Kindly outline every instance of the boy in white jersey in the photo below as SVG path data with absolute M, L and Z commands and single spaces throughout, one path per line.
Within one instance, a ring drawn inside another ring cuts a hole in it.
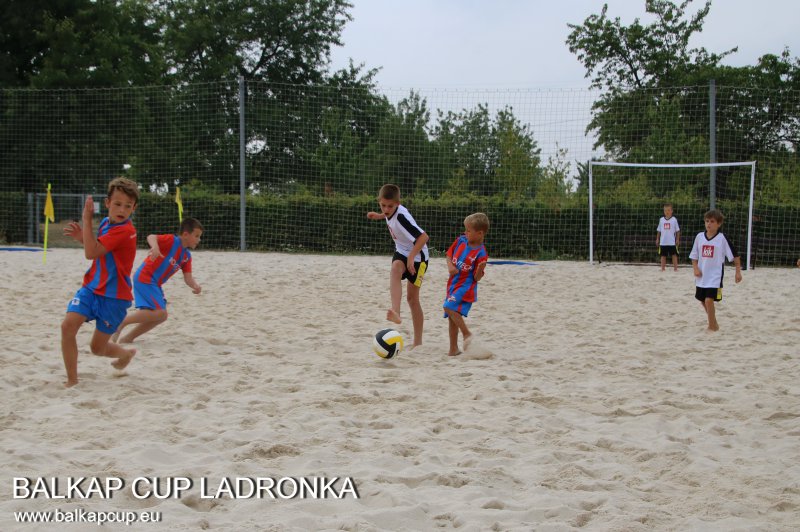
M 704 214 L 705 230 L 696 236 L 690 256 L 696 280 L 696 291 L 695 298 L 701 302 L 707 314 L 709 331 L 718 331 L 719 327 L 715 315 L 715 302 L 722 300 L 722 292 L 725 258 L 735 263 L 735 283 L 741 282 L 742 278 L 740 257 L 723 233 L 719 231 L 724 219 L 722 213 L 715 208 Z
M 674 271 L 678 271 L 678 253 L 677 249 L 680 239 L 680 228 L 677 220 L 673 215 L 673 209 L 672 204 L 666 203 L 663 207 L 664 216 L 660 218 L 657 230 L 657 244 L 659 251 L 661 266 L 661 271 L 665 271 L 667 257 L 671 256 Z
M 417 224 L 407 209 L 400 204 L 400 189 L 396 185 L 386 184 L 379 190 L 378 201 L 381 212 L 368 212 L 367 217 L 372 220 L 385 219 L 391 235 L 395 242 L 395 251 L 390 272 L 390 288 L 391 308 L 387 310 L 387 320 L 398 324 L 402 322 L 400 315 L 400 306 L 402 295 L 402 280 L 407 278 L 407 300 L 410 308 L 414 333 L 413 348 L 422 344 L 424 315 L 419 298 L 420 289 L 428 264 L 428 251 L 427 244 L 429 237 Z

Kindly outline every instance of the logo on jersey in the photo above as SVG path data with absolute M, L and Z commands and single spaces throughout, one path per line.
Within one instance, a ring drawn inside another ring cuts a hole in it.
M 452 257 L 452 262 L 460 271 L 467 272 L 473 269 L 474 256 L 467 256 L 465 261 L 458 260 L 456 257 Z
M 671 228 L 671 224 L 669 222 L 665 222 L 664 225 L 664 229 L 669 230 Z
M 701 253 L 702 257 L 707 258 L 713 258 L 714 256 L 714 252 L 715 246 L 711 245 L 703 245 L 701 251 Z

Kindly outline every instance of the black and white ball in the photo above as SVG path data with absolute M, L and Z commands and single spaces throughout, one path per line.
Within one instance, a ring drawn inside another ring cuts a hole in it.
M 375 354 L 382 358 L 389 359 L 400 353 L 403 348 L 403 339 L 400 333 L 393 329 L 384 329 L 377 332 L 374 337 L 373 346 Z

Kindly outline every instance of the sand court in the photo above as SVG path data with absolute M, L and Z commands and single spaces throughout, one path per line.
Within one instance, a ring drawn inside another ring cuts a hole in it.
M 2 372 L 0 530 L 40 528 L 15 523 L 14 511 L 159 512 L 159 524 L 105 525 L 108 530 L 573 530 L 795 530 L 800 520 L 800 269 L 745 270 L 742 284 L 733 285 L 731 266 L 717 316 L 722 331 L 708 334 L 705 315 L 695 299 L 691 268 L 662 272 L 656 267 L 542 261 L 533 266 L 489 265 L 468 323 L 476 338 L 468 353 L 448 358 L 447 321 L 440 310 L 448 271 L 443 259 L 433 259 L 420 294 L 426 318 L 424 345 L 387 361 L 371 353 L 372 333 L 387 326 L 389 256 L 333 256 L 196 251 L 193 272 L 204 291 L 198 297 L 177 278 L 164 285 L 170 316 L 167 322 L 137 340 L 138 355 L 124 372 L 113 371 L 107 359 L 91 355 L 88 347 L 94 324 L 85 324 L 78 335 L 80 385 L 65 390 L 59 325 L 89 263 L 78 249 L 50 249 L 44 266 L 38 253 L 0 252 L 0 315 L 3 325 Z M 359 497 L 204 497 L 199 484 L 216 493 L 222 478 L 287 478 L 349 478 Z M 13 498 L 13 478 L 122 478 L 127 485 L 106 499 Z M 189 478 L 193 485 L 178 497 L 135 497 L 129 485 L 139 478 Z M 411 316 L 404 300 L 400 332 L 411 339 Z M 61 524 L 59 530 L 86 530 L 86 524 Z

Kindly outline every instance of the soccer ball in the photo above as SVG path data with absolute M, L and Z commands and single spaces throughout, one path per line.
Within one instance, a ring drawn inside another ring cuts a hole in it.
M 396 355 L 403 349 L 403 339 L 401 335 L 398 331 L 391 329 L 384 329 L 377 332 L 374 337 L 373 346 L 374 351 L 379 357 L 387 359 L 393 358 Z

